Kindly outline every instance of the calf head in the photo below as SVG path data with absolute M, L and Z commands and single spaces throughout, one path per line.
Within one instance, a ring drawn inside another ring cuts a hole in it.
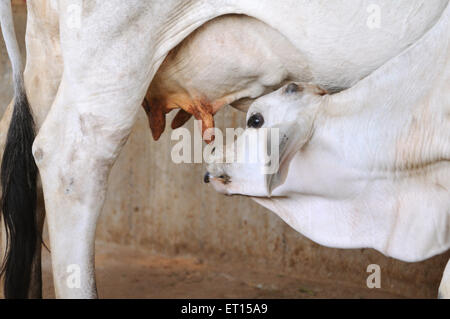
M 247 114 L 247 127 L 234 143 L 227 145 L 224 151 L 215 152 L 207 161 L 209 163 L 205 177 L 205 182 L 210 182 L 217 191 L 227 194 L 242 194 L 252 196 L 270 197 L 274 189 L 283 183 L 287 175 L 289 164 L 292 158 L 311 138 L 314 127 L 314 121 L 322 97 L 326 92 L 315 85 L 291 83 L 270 94 L 264 96 L 258 99 L 251 105 Z

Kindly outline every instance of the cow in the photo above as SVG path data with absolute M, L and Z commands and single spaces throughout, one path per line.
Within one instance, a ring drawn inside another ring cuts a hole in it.
M 274 212 L 293 228 L 319 244 L 339 248 L 373 248 L 388 256 L 408 262 L 417 262 L 447 251 L 450 245 L 450 6 L 436 25 L 413 46 L 388 62 L 351 88 L 335 94 L 325 94 L 313 84 L 292 83 L 254 101 L 247 112 L 247 127 L 240 137 L 223 151 L 216 150 L 210 159 L 205 178 L 217 191 L 229 195 L 239 194 L 253 197 L 255 201 Z M 449 261 L 439 288 L 439 297 L 450 298 L 450 265 Z M 273 163 L 267 160 L 268 149 L 277 151 L 278 167 L 268 170 Z M 240 160 L 226 161 L 227 150 Z M 250 138 L 259 132 L 257 143 L 250 143 Z M 253 152 L 259 155 L 250 157 Z
M 166 96 L 183 90 L 187 98 L 178 106 L 185 112 L 200 118 L 209 126 L 213 125 L 212 117 L 199 113 L 199 107 L 207 106 L 206 111 L 213 114 L 225 104 L 239 104 L 278 88 L 288 80 L 312 80 L 325 87 L 342 89 L 352 85 L 415 42 L 435 23 L 447 5 L 448 0 L 391 2 L 379 0 L 376 5 L 384 11 L 381 31 L 368 27 L 368 8 L 372 1 L 360 1 L 351 5 L 346 2 L 300 1 L 287 0 L 283 2 L 222 0 L 210 1 L 168 1 L 158 4 L 148 1 L 28 1 L 27 62 L 23 76 L 12 28 L 9 0 L 1 0 L 0 19 L 9 54 L 14 66 L 15 97 L 2 120 L 1 127 L 9 127 L 7 137 L 4 131 L 0 132 L 0 143 L 5 145 L 2 167 L 2 212 L 5 220 L 8 240 L 5 274 L 5 296 L 10 297 L 40 297 L 40 235 L 44 218 L 44 211 L 34 212 L 36 204 L 35 192 L 36 170 L 33 159 L 38 166 L 45 198 L 46 215 L 49 229 L 56 297 L 88 298 L 97 296 L 94 272 L 94 235 L 98 215 L 103 204 L 109 171 L 128 136 L 141 103 L 148 94 L 145 104 L 155 137 L 162 132 L 162 118 L 173 105 L 168 106 Z M 255 70 L 239 58 L 252 39 L 266 50 L 262 62 L 272 61 L 265 69 Z M 66 286 L 67 268 L 77 264 L 82 274 L 79 289 Z M 223 43 L 218 34 L 242 32 L 241 21 L 246 30 L 238 42 L 242 44 L 242 50 L 235 50 L 236 43 L 232 37 Z M 196 56 L 207 51 L 188 50 L 189 45 L 177 47 L 185 39 L 200 47 L 208 48 L 215 54 Z M 199 70 L 213 70 L 210 76 L 193 79 L 190 75 Z M 239 23 L 233 28 L 219 26 L 220 17 Z M 185 68 L 179 68 L 174 61 L 185 61 L 188 56 L 194 57 Z M 216 29 L 213 41 L 207 36 L 208 22 Z M 290 51 L 276 51 L 271 43 L 278 43 Z M 183 77 L 197 81 L 170 85 Z M 181 125 L 188 115 L 182 112 L 175 124 Z M 231 83 L 225 81 L 233 76 L 243 80 Z M 261 38 L 257 29 L 270 32 Z M 226 50 L 211 50 L 224 43 Z M 271 78 L 281 68 L 280 76 Z M 175 92 L 166 90 L 169 86 L 175 88 Z M 222 70 L 222 62 L 230 63 Z M 292 60 L 287 63 L 286 52 Z M 154 100 L 158 94 L 164 99 Z M 39 132 L 34 139 L 34 129 Z

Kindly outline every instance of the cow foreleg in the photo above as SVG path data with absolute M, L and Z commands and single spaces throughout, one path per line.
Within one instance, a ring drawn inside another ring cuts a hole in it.
M 450 258 L 449 260 L 444 271 L 444 272 L 439 288 L 438 298 L 443 299 L 450 299 Z

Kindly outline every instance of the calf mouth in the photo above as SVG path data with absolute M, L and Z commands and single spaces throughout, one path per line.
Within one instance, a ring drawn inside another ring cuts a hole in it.
M 206 172 L 203 178 L 204 183 L 211 183 L 209 182 L 213 179 L 218 181 L 224 185 L 231 183 L 231 178 L 229 175 L 222 173 L 221 175 L 217 176 L 213 176 L 208 172 Z

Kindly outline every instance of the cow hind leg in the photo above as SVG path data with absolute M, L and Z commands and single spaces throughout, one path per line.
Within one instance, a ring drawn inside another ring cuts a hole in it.
M 112 90 L 96 99 L 95 91 L 105 91 L 105 87 L 86 86 L 74 88 L 63 80 L 59 93 L 33 145 L 33 154 L 40 173 L 45 199 L 46 216 L 49 233 L 53 275 L 56 295 L 59 298 L 97 298 L 94 262 L 94 245 L 97 220 L 105 199 L 108 176 L 111 168 L 130 132 L 145 91 L 138 89 L 132 100 L 126 94 Z M 81 97 L 80 91 L 89 96 L 94 96 L 93 103 L 87 105 Z
M 201 16 L 186 21 L 185 25 L 177 24 L 175 28 L 171 22 L 179 19 L 180 14 L 189 14 L 194 8 L 169 2 L 162 12 L 159 21 L 169 21 L 164 25 L 154 20 L 153 16 L 158 9 L 148 2 L 110 0 L 106 6 L 102 3 L 93 3 L 89 10 L 81 11 L 83 23 L 77 26 L 65 22 L 72 5 L 69 1 L 59 1 L 61 48 L 64 58 L 64 73 L 54 102 L 34 142 L 33 155 L 39 170 L 43 188 L 52 259 L 53 278 L 57 297 L 68 298 L 85 298 L 97 296 L 94 266 L 94 244 L 96 225 L 105 197 L 109 172 L 130 132 L 150 82 L 162 60 L 161 55 L 171 47 L 161 48 L 157 44 L 181 41 L 183 34 L 191 30 L 203 20 L 211 19 L 213 14 L 206 9 Z M 108 17 L 108 22 L 97 24 L 104 17 Z

